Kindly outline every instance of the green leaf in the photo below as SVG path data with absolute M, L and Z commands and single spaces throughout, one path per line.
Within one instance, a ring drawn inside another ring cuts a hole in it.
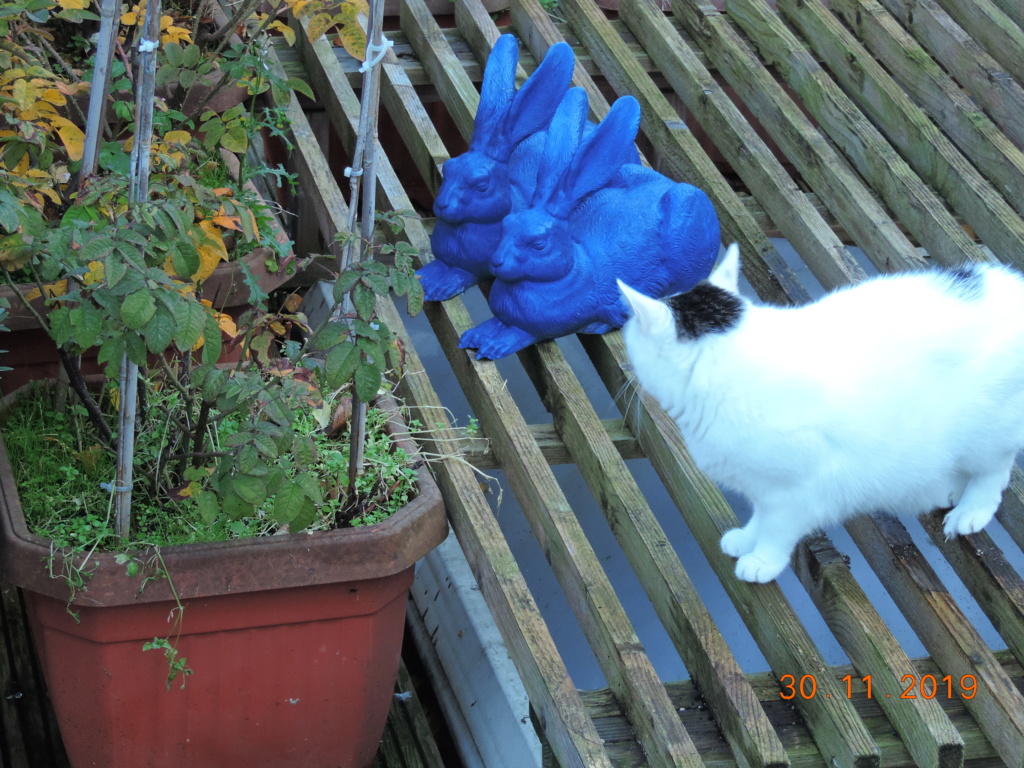
M 182 64 L 187 67 L 196 67 L 200 62 L 202 55 L 201 49 L 196 44 L 189 44 L 184 50 L 184 54 Z
M 360 363 L 355 372 L 355 386 L 356 392 L 361 400 L 368 403 L 376 396 L 379 390 L 382 378 L 381 371 L 377 364 L 369 363 L 364 360 Z
M 247 503 L 256 506 L 262 503 L 266 498 L 266 486 L 262 478 L 252 475 L 240 474 L 234 476 L 232 480 L 232 488 L 238 496 L 240 498 Z
M 199 78 L 198 74 L 194 70 L 188 69 L 181 69 L 178 74 L 178 80 L 181 88 L 189 89 L 196 83 Z
M 220 506 L 216 494 L 207 491 L 200 494 L 196 501 L 198 511 L 202 518 L 208 525 L 212 525 L 220 513 Z
M 276 459 L 279 454 L 275 441 L 269 435 L 258 433 L 253 433 L 253 445 L 258 452 L 263 456 L 269 459 Z
M 291 522 L 296 515 L 303 511 L 303 505 L 312 505 L 311 501 L 303 491 L 301 487 L 291 480 L 284 480 L 274 499 L 274 507 L 275 517 L 281 524 Z
M 119 256 L 119 249 L 107 255 L 104 261 L 104 276 L 108 286 L 115 287 L 124 276 L 128 269 L 128 264 Z
M 181 67 L 184 62 L 184 52 L 180 44 L 176 42 L 170 42 L 164 46 L 164 52 L 168 62 L 173 67 Z
M 407 303 L 407 310 L 410 316 L 416 316 L 422 311 L 424 302 L 424 294 L 422 284 L 418 278 L 410 279 Z
M 164 352 L 171 344 L 174 338 L 176 324 L 172 315 L 164 306 L 160 306 L 152 318 L 143 329 L 146 344 L 150 352 L 158 354 Z
M 336 304 L 340 304 L 344 302 L 349 293 L 359 280 L 360 276 L 358 271 L 350 269 L 345 271 L 335 280 L 333 288 L 333 297 Z
M 82 350 L 95 346 L 103 326 L 104 314 L 101 310 L 91 303 L 85 303 L 72 310 L 72 321 L 75 326 L 75 337 Z M 81 313 L 76 315 L 76 311 Z
M 353 304 L 359 317 L 364 320 L 368 321 L 373 315 L 376 297 L 373 291 L 367 287 L 362 282 L 358 282 L 354 287 L 352 291 Z
M 379 274 L 369 271 L 362 277 L 361 282 L 373 291 L 377 296 L 384 296 L 388 295 L 390 288 L 387 278 Z
M 177 303 L 174 312 L 176 326 L 175 340 L 178 347 L 181 351 L 190 351 L 199 340 L 205 330 L 208 314 L 202 305 L 195 301 L 185 300 Z
M 121 305 L 120 314 L 121 320 L 130 330 L 137 330 L 143 327 L 153 316 L 156 310 L 156 303 L 151 293 L 147 290 L 143 289 L 126 296 Z
M 323 503 L 323 497 L 321 479 L 312 473 L 308 472 L 300 472 L 295 476 L 294 480 L 303 490 L 307 497 L 311 499 L 315 504 L 319 505 Z
M 224 133 L 219 142 L 221 146 L 229 151 L 239 154 L 246 152 L 248 147 L 248 136 L 244 128 L 240 126 L 233 126 Z
M 83 244 L 81 251 L 81 259 L 86 262 L 103 260 L 115 250 L 115 241 L 109 237 L 98 237 L 89 240 Z
M 295 462 L 301 467 L 309 467 L 315 464 L 317 460 L 317 451 L 315 442 L 311 436 L 307 435 L 296 435 L 293 442 L 292 449 L 292 456 Z
M 410 280 L 409 276 L 401 270 L 393 268 L 390 274 L 390 279 L 391 285 L 396 295 L 403 296 L 408 292 Z
M 328 353 L 325 364 L 325 373 L 327 388 L 336 389 L 351 379 L 360 361 L 360 354 L 358 348 L 352 344 L 342 344 L 335 347 Z
M 202 362 L 207 365 L 212 365 L 216 364 L 220 357 L 222 348 L 221 330 L 215 318 L 211 315 L 207 314 L 204 335 L 204 344 L 202 350 Z
M 266 468 L 261 472 L 255 471 L 263 462 L 258 450 L 251 443 L 247 443 L 239 451 L 237 462 L 237 467 L 242 473 L 262 476 L 266 474 Z
M 316 98 L 310 86 L 303 80 L 295 78 L 291 78 L 286 81 L 285 87 L 303 94 L 315 102 Z
M 136 333 L 127 333 L 125 336 L 125 351 L 130 361 L 141 367 L 145 365 L 147 361 L 147 353 L 146 346 L 142 338 Z
M 233 519 L 239 519 L 253 514 L 255 505 L 244 500 L 241 496 L 236 493 L 229 493 L 224 495 L 222 500 L 224 513 Z

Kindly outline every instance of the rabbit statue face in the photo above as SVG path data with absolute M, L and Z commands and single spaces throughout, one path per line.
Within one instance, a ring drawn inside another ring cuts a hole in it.
M 511 283 L 527 280 L 538 283 L 551 282 L 563 278 L 571 271 L 573 263 L 573 246 L 566 223 L 539 209 L 528 209 L 508 215 L 504 221 L 501 242 L 491 258 L 491 273 L 500 281 Z
M 460 183 L 442 184 L 432 210 L 438 218 L 451 223 L 487 223 L 500 221 L 512 206 L 507 164 L 498 162 L 481 152 L 471 151 L 445 161 L 443 168 L 445 179 L 458 178 Z

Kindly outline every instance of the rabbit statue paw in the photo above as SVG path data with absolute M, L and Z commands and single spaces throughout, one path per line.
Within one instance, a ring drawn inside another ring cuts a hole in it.
M 483 323 L 463 333 L 458 346 L 463 349 L 477 349 L 476 359 L 496 359 L 508 356 L 535 343 L 540 340 L 523 329 L 507 325 L 496 318 L 491 318 Z
M 477 275 L 457 267 L 447 265 L 436 259 L 421 268 L 416 273 L 422 283 L 424 290 L 424 299 L 430 301 L 444 301 L 462 293 L 470 287 L 476 284 L 480 279 Z

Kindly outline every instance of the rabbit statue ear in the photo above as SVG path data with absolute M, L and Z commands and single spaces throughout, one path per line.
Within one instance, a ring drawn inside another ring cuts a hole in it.
M 575 64 L 575 58 L 570 45 L 561 40 L 551 46 L 540 64 L 515 95 L 512 100 L 504 127 L 505 146 L 512 148 L 526 138 L 543 129 L 549 124 L 571 81 Z
M 511 102 L 515 94 L 515 78 L 518 61 L 518 44 L 513 34 L 506 34 L 500 36 L 491 50 L 484 73 L 480 99 L 474 122 L 474 129 L 470 144 L 470 150 L 485 151 L 494 143 L 503 124 Z
M 554 213 L 560 206 L 560 182 L 579 146 L 587 120 L 588 104 L 585 90 L 577 86 L 568 90 L 559 104 L 549 126 L 539 167 L 533 201 L 534 205 L 542 205 Z
M 566 199 L 572 204 L 589 194 L 605 186 L 619 169 L 636 158 L 635 140 L 640 124 L 640 105 L 633 96 L 623 96 L 616 100 L 605 117 L 583 143 L 573 159 L 563 179 Z

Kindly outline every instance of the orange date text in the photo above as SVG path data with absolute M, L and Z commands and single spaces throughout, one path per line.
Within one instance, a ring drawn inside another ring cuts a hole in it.
M 961 676 L 957 682 L 953 675 L 946 675 L 940 678 L 930 674 L 920 675 L 908 674 L 901 677 L 902 692 L 897 695 L 887 693 L 885 698 L 914 699 L 918 698 L 931 699 L 944 696 L 948 699 L 958 696 L 963 699 L 972 699 L 977 693 L 977 681 L 974 675 L 966 674 Z M 780 676 L 780 697 L 785 700 L 799 698 L 807 700 L 812 699 L 819 695 L 817 678 L 811 674 L 806 674 L 799 677 L 790 674 Z M 851 674 L 840 678 L 840 682 L 845 684 L 845 698 L 850 699 L 855 697 L 854 686 L 854 678 Z M 864 686 L 863 697 L 872 699 L 872 675 L 867 675 L 859 679 Z M 822 693 L 825 697 L 830 697 L 832 693 Z M 842 687 L 838 695 L 842 695 Z

